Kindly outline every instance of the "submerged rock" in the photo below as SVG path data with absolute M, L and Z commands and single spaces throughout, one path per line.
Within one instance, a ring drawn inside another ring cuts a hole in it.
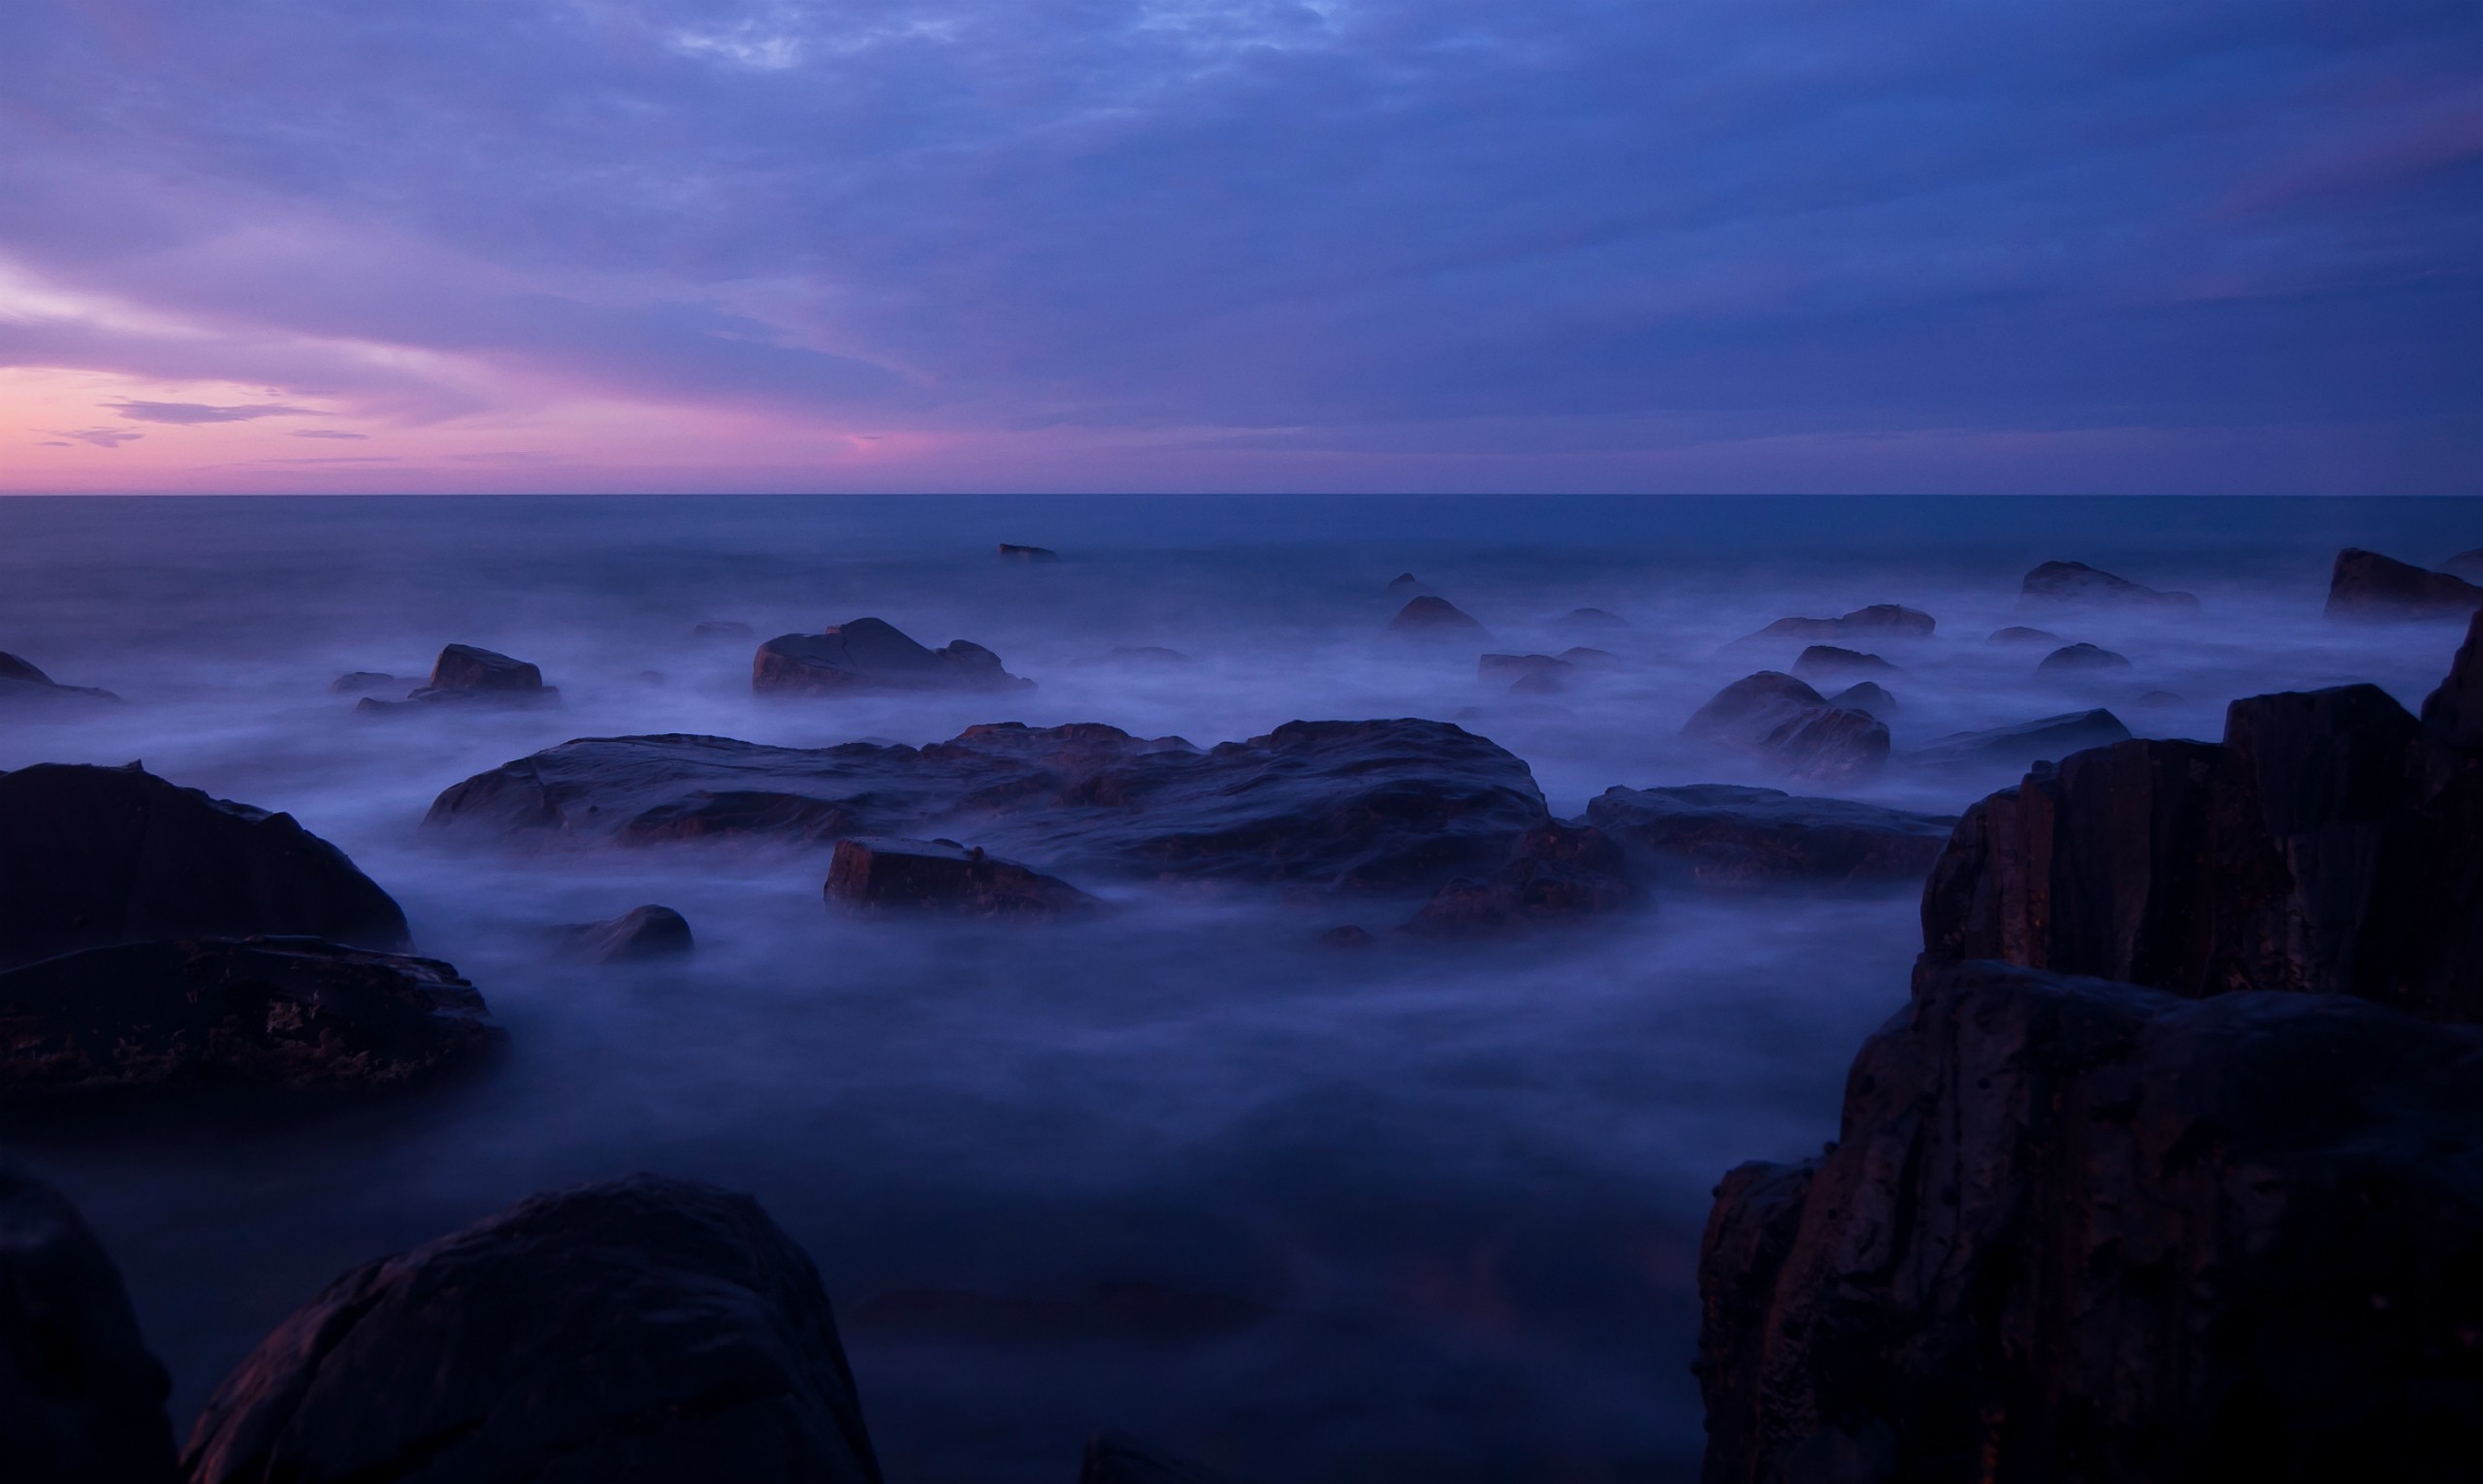
M 1776 621 L 1748 638 L 1755 640 L 1783 639 L 1821 641 L 1848 638 L 1926 638 L 1936 630 L 1936 620 L 1926 613 L 1895 604 L 1873 604 L 1833 619 L 1789 618 Z
M 1023 920 L 1048 920 L 1087 915 L 1101 905 L 1095 898 L 1066 882 L 951 840 L 916 840 L 882 837 L 853 837 L 837 841 L 823 891 L 831 906 L 866 914 L 925 912 Z
M 1793 673 L 1806 680 L 1831 679 L 1856 674 L 1893 673 L 1899 668 L 1878 655 L 1855 651 L 1832 645 L 1815 644 L 1805 649 L 1794 662 Z
M 1622 848 L 1598 828 L 1551 823 L 1522 835 L 1498 872 L 1481 879 L 1459 879 L 1444 885 L 1407 925 L 1410 930 L 1433 935 L 1469 935 L 1533 927 L 1567 925 L 1632 907 L 1638 896 Z
M 1905 760 L 1916 765 L 1949 768 L 2006 766 L 2023 768 L 2041 759 L 2057 758 L 2075 752 L 2130 738 L 2130 730 L 2109 709 L 2096 708 L 2002 727 L 1948 735 L 1907 756 Z
M 1223 1476 L 1196 1463 L 1161 1451 L 1130 1435 L 1099 1431 L 1087 1440 L 1077 1484 L 1227 1484 Z
M 562 931 L 571 939 L 579 955 L 591 963 L 629 962 L 687 955 L 694 951 L 694 938 L 685 918 L 676 909 L 649 903 L 610 920 L 565 928 Z
M 1608 632 L 1625 630 L 1632 627 L 1626 619 L 1602 609 L 1591 607 L 1580 607 L 1572 610 L 1554 622 L 1554 628 L 1564 631 L 1586 632 Z
M 1706 740 L 1743 755 L 1792 777 L 1822 780 L 1854 779 L 1875 771 L 1885 762 L 1889 748 L 1887 727 L 1865 713 L 1832 706 L 1806 683 L 1779 672 L 1762 671 L 1728 685 L 1693 716 L 1684 728 L 1685 735 Z
M 926 837 L 953 829 L 1047 869 L 1080 874 L 1277 883 L 1344 890 L 1409 891 L 1498 861 L 1509 839 L 1549 820 L 1527 765 L 1503 750 L 1448 723 L 1413 720 L 1291 723 L 1265 736 L 1203 751 L 1177 738 L 1143 740 L 1105 725 L 1033 728 L 1015 724 L 971 727 L 952 740 L 923 748 L 857 743 L 810 751 L 684 735 L 575 740 L 456 784 L 434 803 L 425 825 L 502 838 L 558 836 L 636 844 L 684 839 L 758 838 L 813 843 L 857 833 Z
M 889 624 L 875 618 L 860 618 L 831 628 L 821 634 L 787 634 L 762 643 L 754 659 L 753 691 L 762 694 L 824 695 L 930 690 L 1001 691 L 1032 689 L 1032 683 L 1007 673 L 995 653 L 960 639 L 935 651 L 924 647 Z
M 1396 637 L 1430 639 L 1463 639 L 1489 640 L 1490 634 L 1484 626 L 1443 598 L 1429 595 L 1413 597 L 1388 624 L 1386 633 Z
M 1586 819 L 1615 838 L 1683 869 L 1699 887 L 1729 889 L 1788 884 L 1881 888 L 1923 880 L 1947 843 L 1955 819 L 1831 798 L 1804 797 L 1770 789 L 1710 784 L 1643 790 L 1613 787 L 1588 803 Z
M 293 1091 L 405 1085 L 485 1051 L 499 1032 L 474 986 L 437 960 L 366 951 L 308 937 L 246 937 L 139 943 L 82 950 L 0 974 L 0 1100 L 28 1102 L 163 1088 L 260 1087 Z
M 176 937 L 309 934 L 376 949 L 407 948 L 406 922 L 398 905 L 335 847 L 303 829 L 293 819 L 177 787 L 136 765 L 38 764 L 0 775 L 0 968 L 90 947 Z
M 358 670 L 341 675 L 332 682 L 329 689 L 335 694 L 357 694 L 387 687 L 392 687 L 401 683 L 394 675 L 383 672 L 364 671 Z
M 119 700 L 118 696 L 107 690 L 60 685 L 32 663 L 13 654 L 0 651 L 0 703 L 16 700 L 37 701 L 58 699 Z
M 1976 1484 L 1994 1479 L 2452 1480 L 2483 1454 L 2483 1033 L 2434 1026 L 2350 997 L 2234 992 L 2197 1003 L 2123 984 L 1981 962 L 1936 971 L 1854 1061 L 1837 1144 L 1806 1165 L 1745 1165 L 1725 1178 L 1701 1246 L 1699 1374 L 1707 1404 L 1706 1484 L 1799 1479 L 1824 1484 Z
M 702 1484 L 721 1479 L 876 1484 L 881 1477 L 825 1291 L 812 1263 L 753 1200 L 693 1182 L 641 1176 L 532 1197 L 460 1232 L 348 1272 L 276 1329 L 218 1386 L 201 1413 L 182 1461 L 189 1484 L 332 1484 L 383 1479 L 402 1484 L 531 1480 L 546 1484 Z
M 121 1275 L 104 1248 L 64 1195 L 21 1171 L 0 1163 L 0 1455 L 8 1478 L 33 1484 L 171 1484 L 176 1475 L 173 1433 L 164 1405 L 171 1384 L 163 1366 L 145 1349 Z
M 2336 558 L 2325 611 L 2328 618 L 2387 619 L 2461 618 L 2483 607 L 2483 587 L 2445 572 L 2430 571 L 2365 549 L 2345 548 Z
M 756 632 L 751 625 L 737 621 L 710 621 L 697 622 L 689 632 L 693 639 L 724 641 L 732 640 L 748 640 L 756 637 Z
M 2026 574 L 2021 587 L 2020 607 L 2050 605 L 2095 605 L 2176 613 L 2195 613 L 2200 607 L 2199 598 L 2188 593 L 2159 591 L 2076 562 L 2050 561 L 2039 565 Z
M 1861 711 L 1879 720 L 1885 721 L 1898 710 L 1898 702 L 1893 694 L 1875 682 L 1865 681 L 1854 685 L 1826 699 L 1829 705 L 1845 709 Z
M 1414 589 L 1421 586 L 1419 579 L 1411 572 L 1402 572 L 1387 583 L 1387 591 L 1398 592 Z
M 2131 668 L 2131 662 L 2126 657 L 2092 644 L 2080 642 L 2054 650 L 2038 663 L 2038 673 L 2083 670 Z
M 1050 563 L 1059 561 L 1059 554 L 1054 550 L 1039 546 L 1016 544 L 1003 542 L 997 544 L 997 555 L 1004 560 L 1032 563 Z
M 1560 678 L 1572 672 L 1576 666 L 1567 660 L 1537 654 L 1521 655 L 1486 654 L 1478 659 L 1478 677 L 1485 681 L 1512 682 L 1534 677 Z
M 2483 547 L 2463 552 L 2440 563 L 2436 569 L 2471 582 L 2483 582 Z
M 2045 629 L 2022 626 L 2009 626 L 1996 630 L 1989 635 L 1986 642 L 1995 645 L 2025 645 L 2042 644 L 2057 646 L 2062 642 L 2060 635 Z

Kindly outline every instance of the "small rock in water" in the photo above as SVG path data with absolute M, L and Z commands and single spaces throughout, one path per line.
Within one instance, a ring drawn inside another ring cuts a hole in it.
M 1004 560 L 1036 563 L 1057 562 L 1059 558 L 1058 552 L 1040 546 L 1004 543 L 998 543 L 998 556 Z
M 822 695 L 929 690 L 1002 691 L 1032 689 L 1033 683 L 1006 672 L 996 653 L 969 641 L 955 640 L 935 652 L 881 619 L 864 617 L 830 628 L 820 634 L 786 634 L 762 643 L 754 660 L 753 690 L 760 694 Z
M 2129 668 L 2133 664 L 2126 657 L 2092 644 L 2080 642 L 2057 649 L 2047 656 L 2037 666 L 2038 672 Z
M 1387 633 L 1395 636 L 1431 639 L 1489 639 L 1489 632 L 1483 625 L 1443 598 L 1428 595 L 1411 598 L 1387 627 Z
M 686 955 L 695 949 L 690 924 L 679 912 L 664 906 L 649 903 L 611 920 L 562 929 L 588 962 L 599 963 L 627 962 Z
M 545 685 L 537 665 L 475 646 L 453 643 L 443 647 L 427 685 L 412 692 L 404 701 L 386 701 L 365 695 L 355 710 L 368 713 L 399 712 L 442 704 L 521 706 L 557 703 L 559 690 Z
M 2185 704 L 2185 698 L 2177 694 L 2162 690 L 2152 690 L 2140 694 L 2136 699 L 2136 704 L 2150 707 L 2168 707 Z
M 1883 721 L 1897 711 L 1898 703 L 1892 694 L 1874 682 L 1864 681 L 1852 686 L 1828 698 L 1828 704 L 1845 709 L 1857 710 Z
M 2200 607 L 2199 598 L 2189 593 L 2158 591 L 2077 562 L 2052 561 L 2040 565 L 2026 575 L 2021 586 L 2020 607 L 2051 605 L 2084 605 L 2111 606 L 2177 613 L 2196 613 Z
M 1815 644 L 1805 649 L 1794 663 L 1793 672 L 1804 679 L 1824 679 L 1859 673 L 1887 673 L 1896 671 L 1898 667 L 1877 655 L 1822 644 Z
M 747 640 L 755 638 L 755 630 L 750 624 L 737 621 L 704 621 L 694 625 L 690 632 L 693 638 L 710 640 Z
M 886 837 L 854 837 L 837 841 L 823 891 L 831 906 L 866 914 L 922 911 L 1022 920 L 1047 920 L 1086 915 L 1101 905 L 1095 898 L 1066 882 L 950 840 L 914 840 Z
M 1926 638 L 1936 630 L 1936 620 L 1926 613 L 1895 604 L 1876 604 L 1853 611 L 1837 619 L 1787 618 L 1775 622 L 1741 642 L 1774 639 L 1827 640 L 1845 638 Z
M 2438 570 L 2471 582 L 2483 583 L 2483 547 L 2460 553 L 2438 564 Z
M 1587 646 L 1574 646 L 1564 651 L 1556 658 L 1570 664 L 1583 667 L 1607 668 L 1619 663 L 1619 657 L 1610 651 Z
M 395 676 L 384 672 L 353 671 L 338 677 L 329 688 L 333 694 L 361 694 L 400 683 Z
M 1886 726 L 1863 712 L 1833 706 L 1809 685 L 1782 672 L 1762 671 L 1726 686 L 1685 724 L 1684 734 L 1728 748 L 1791 777 L 1824 780 L 1854 779 L 1876 771 L 1886 760 L 1890 740 Z
M 1988 636 L 1987 643 L 1998 645 L 2022 645 L 2045 644 L 2056 646 L 2062 642 L 2061 636 L 2048 630 L 2023 626 L 2009 626 L 1996 630 Z

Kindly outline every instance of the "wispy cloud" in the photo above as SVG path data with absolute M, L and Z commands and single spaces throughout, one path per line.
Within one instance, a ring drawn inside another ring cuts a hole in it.
M 295 431 L 290 435 L 296 437 L 321 439 L 351 440 L 367 440 L 368 435 L 342 430 L 315 429 Z
M 322 415 L 311 409 L 280 404 L 216 405 L 202 403 L 143 401 L 124 401 L 106 404 L 108 409 L 134 421 L 188 426 L 242 422 L 271 417 Z
M 124 444 L 142 439 L 145 435 L 135 431 L 113 428 L 93 428 L 82 430 L 49 430 L 62 438 L 73 439 L 100 448 L 116 449 Z

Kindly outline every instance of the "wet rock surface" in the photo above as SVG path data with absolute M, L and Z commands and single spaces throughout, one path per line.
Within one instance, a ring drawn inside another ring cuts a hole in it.
M 1067 882 L 954 841 L 855 836 L 837 841 L 823 892 L 832 908 L 868 915 L 929 913 L 1020 920 L 1048 920 L 1084 916 L 1101 906 L 1096 899 Z
M 1460 878 L 1444 885 L 1406 926 L 1414 932 L 1439 936 L 1482 935 L 1536 927 L 1567 926 L 1630 908 L 1640 899 L 1621 845 L 1598 828 L 1552 823 L 1520 836 L 1501 868 L 1485 878 Z
M 2198 1002 L 2122 984 L 1981 962 L 1938 970 L 1854 1063 L 1838 1143 L 1803 1166 L 1745 1165 L 1725 1177 L 1702 1244 L 1699 1372 L 1708 1409 L 1707 1484 L 1784 1479 L 1881 1484 L 1983 1480 L 2467 1478 L 2483 1438 L 2483 1032 L 2432 1025 L 2352 997 L 2240 991 Z
M 489 1479 L 595 1484 L 604 1481 L 814 1480 L 823 1484 L 874 1484 L 881 1477 L 825 1292 L 810 1260 L 752 1200 L 698 1183 L 644 1176 L 531 1198 L 465 1230 L 345 1274 L 280 1326 L 218 1386 L 199 1419 L 182 1460 L 190 1484 L 331 1484 L 376 1479 L 430 1484 Z
M 1827 698 L 1827 704 L 1843 709 L 1858 710 L 1883 722 L 1899 710 L 1896 696 L 1876 682 L 1865 681 L 1854 684 Z
M 2055 759 L 2071 753 L 2130 738 L 2130 730 L 2110 710 L 2097 708 L 2042 719 L 2015 726 L 1944 736 L 1905 756 L 1908 763 L 1929 767 L 1957 768 L 2000 765 L 2025 767 L 2040 759 Z
M 31 1103 L 165 1090 L 191 1092 L 250 1088 L 301 1091 L 384 1088 L 410 1084 L 486 1053 L 500 1038 L 479 993 L 446 963 L 300 937 L 191 938 L 88 949 L 0 973 L 0 1101 Z
M 163 1368 L 146 1349 L 118 1270 L 66 1196 L 23 1172 L 0 1163 L 0 1472 L 30 1484 L 170 1484 L 175 1477 L 175 1442 L 164 1405 L 171 1384 Z
M 1846 780 L 1867 776 L 1882 767 L 1888 754 L 1888 728 L 1866 713 L 1835 707 L 1805 682 L 1780 672 L 1762 671 L 1728 685 L 1693 716 L 1683 732 L 1744 756 L 1789 777 L 1824 781 Z
M 0 775 L 0 968 L 90 947 L 174 937 L 309 934 L 386 951 L 407 947 L 404 917 L 397 904 L 336 848 L 302 828 L 294 820 L 176 786 L 134 765 L 38 764 Z
M 753 690 L 759 694 L 821 695 L 914 691 L 1010 691 L 1030 689 L 1033 683 L 1008 673 L 992 650 L 958 639 L 935 651 L 920 644 L 891 625 L 875 618 L 860 618 L 830 628 L 821 634 L 786 634 L 762 643 L 754 660 Z
M 2483 606 L 2483 587 L 2447 572 L 2428 570 L 2371 551 L 2347 547 L 2336 558 L 2325 611 L 2329 618 L 2378 619 L 2462 618 Z
M 2125 656 L 2090 643 L 2081 642 L 2061 647 L 2048 654 L 2037 665 L 2038 672 L 2083 671 L 2131 668 L 2132 662 Z
M 1549 820 L 1527 765 L 1501 749 L 1448 723 L 1412 720 L 1290 723 L 1264 736 L 1203 750 L 1177 738 L 1146 740 L 1096 724 L 1036 729 L 1014 724 L 978 726 L 925 749 L 856 742 L 812 751 L 684 735 L 581 740 L 544 751 L 453 786 L 433 804 L 426 825 L 499 838 L 562 838 L 630 843 L 729 838 L 815 843 L 849 835 L 966 836 L 1045 869 L 1081 875 L 1276 883 L 1343 890 L 1397 891 L 1431 887 L 1454 873 L 1497 864 L 1510 838 Z
M 2089 605 L 2180 614 L 2199 610 L 2199 598 L 2188 593 L 2160 591 L 2077 562 L 2049 561 L 2030 570 L 2021 584 L 2021 606 L 2033 607 L 2051 605 Z
M 620 963 L 677 957 L 694 952 L 695 941 L 687 919 L 676 910 L 658 904 L 647 904 L 607 921 L 572 926 L 562 930 L 579 958 L 592 963 Z
M 1818 644 L 1807 647 L 1795 661 L 1792 673 L 1806 680 L 1832 680 L 1845 679 L 1856 674 L 1892 674 L 1899 668 L 1878 655 L 1831 645 Z
M 1411 598 L 1388 624 L 1386 633 L 1393 637 L 1430 640 L 1489 639 L 1489 632 L 1482 624 L 1444 598 L 1427 595 Z
M 1661 867 L 1680 871 L 1700 887 L 1725 889 L 1791 884 L 1882 889 L 1920 882 L 1938 859 L 1956 822 L 1952 818 L 1897 810 L 1848 800 L 1800 796 L 1771 789 L 1713 784 L 1641 790 L 1615 787 L 1588 802 L 1586 819 L 1612 837 L 1657 857 Z
M 537 665 L 475 646 L 454 643 L 444 646 L 425 686 L 415 689 L 403 701 L 390 701 L 365 695 L 355 710 L 367 713 L 400 712 L 446 704 L 517 706 L 553 704 L 559 700 L 559 690 L 545 685 Z

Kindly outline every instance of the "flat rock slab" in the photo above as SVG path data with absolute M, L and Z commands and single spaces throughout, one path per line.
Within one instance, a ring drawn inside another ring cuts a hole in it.
M 155 1089 L 267 1088 L 287 1091 L 389 1087 L 408 1084 L 485 1052 L 500 1037 L 480 995 L 445 962 L 366 951 L 309 938 L 255 937 L 131 944 L 85 950 L 0 974 L 0 1101 L 36 1102 Z
M 937 650 L 922 645 L 883 620 L 868 617 L 852 620 L 816 634 L 783 634 L 760 645 L 754 659 L 753 687 L 756 694 L 811 696 L 918 691 L 1004 691 L 1031 689 L 1033 683 L 1007 673 L 997 654 L 980 645 L 958 639 Z
M 1945 736 L 1904 756 L 1902 760 L 1911 765 L 1943 768 L 2008 766 L 2023 768 L 2040 759 L 2055 760 L 2078 751 L 2130 739 L 2130 729 L 2109 709 L 2095 708 L 2007 726 Z
M 855 835 L 964 836 L 1049 870 L 1079 876 L 1235 881 L 1378 892 L 1425 889 L 1459 872 L 1498 866 L 1513 837 L 1549 820 L 1527 764 L 1492 743 L 1444 722 L 1293 722 L 1265 736 L 1202 750 L 1177 738 L 1142 740 L 1110 726 L 980 726 L 931 747 L 854 743 L 823 749 L 787 749 L 711 737 L 676 735 L 575 740 L 454 785 L 434 803 L 429 827 L 503 840 L 643 843 L 741 838 L 813 844 Z
M 885 837 L 853 837 L 837 841 L 822 893 L 833 908 L 869 915 L 898 915 L 922 912 L 1020 920 L 1052 920 L 1091 914 L 1101 903 L 1067 882 L 950 840 L 915 840 Z
M 1613 788 L 1589 802 L 1586 819 L 1615 838 L 1685 867 L 1691 882 L 1703 888 L 1733 889 L 1781 885 L 1871 887 L 1920 882 L 1949 841 L 1955 818 L 1904 811 L 1841 799 L 1802 796 L 1772 789 L 1712 784 L 1643 790 Z

